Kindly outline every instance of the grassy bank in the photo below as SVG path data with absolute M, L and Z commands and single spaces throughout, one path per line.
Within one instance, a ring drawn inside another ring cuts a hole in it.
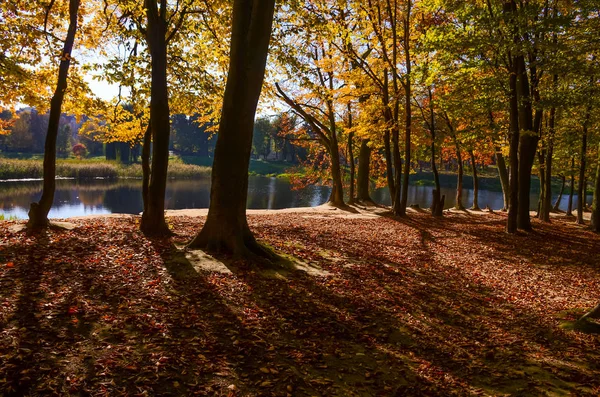
M 142 178 L 142 169 L 140 164 L 125 165 L 114 162 L 82 160 L 67 159 L 65 160 L 57 160 L 56 175 L 60 177 L 80 179 L 97 178 Z M 43 174 L 43 162 L 40 160 L 34 160 L 0 159 L 0 180 L 13 179 L 42 178 Z M 210 168 L 178 162 L 170 162 L 168 172 L 169 178 L 191 178 L 204 177 L 210 175 Z
M 287 172 L 296 165 L 287 162 L 279 161 L 268 161 L 251 159 L 249 166 L 249 175 L 288 178 L 291 174 Z M 181 156 L 180 159 L 185 164 L 190 164 L 207 167 L 212 167 L 213 158 L 194 156 Z
M 479 185 L 479 189 L 484 190 L 500 192 L 502 191 L 501 181 L 495 174 L 489 173 L 483 176 L 478 176 Z M 434 186 L 433 173 L 428 171 L 422 171 L 410 175 L 410 184 L 424 186 Z M 453 172 L 440 172 L 439 176 L 441 187 L 455 188 L 457 184 L 457 174 Z M 531 193 L 539 193 L 540 189 L 540 184 L 539 179 L 536 175 L 532 175 L 531 188 Z M 466 173 L 463 177 L 463 189 L 473 189 L 473 177 Z M 552 190 L 557 193 L 560 189 L 561 182 L 559 178 L 553 178 L 552 183 Z

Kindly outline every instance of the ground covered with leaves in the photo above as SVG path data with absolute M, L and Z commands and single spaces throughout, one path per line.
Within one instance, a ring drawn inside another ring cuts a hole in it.
M 547 395 L 600 395 L 600 338 L 597 333 L 569 328 L 569 323 L 600 299 L 600 237 L 568 222 L 555 219 L 551 225 L 534 222 L 535 232 L 511 236 L 504 233 L 505 215 L 450 215 L 439 221 L 418 212 L 407 218 L 342 218 L 332 215 L 282 213 L 250 216 L 250 223 L 259 240 L 313 271 L 287 269 L 264 271 L 249 263 L 217 256 L 223 268 L 198 267 L 189 261 L 179 247 L 200 229 L 204 218 L 176 217 L 168 219 L 177 237 L 152 241 L 138 232 L 138 217 L 75 220 L 76 228 L 31 234 L 13 229 L 18 222 L 0 222 L 0 395 L 187 395 L 260 396 Z

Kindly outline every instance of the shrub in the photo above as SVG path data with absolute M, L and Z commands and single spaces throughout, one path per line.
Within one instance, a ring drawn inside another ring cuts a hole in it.
M 79 159 L 86 157 L 87 153 L 87 149 L 85 145 L 81 143 L 77 143 L 79 144 L 74 145 L 72 149 L 73 154 Z

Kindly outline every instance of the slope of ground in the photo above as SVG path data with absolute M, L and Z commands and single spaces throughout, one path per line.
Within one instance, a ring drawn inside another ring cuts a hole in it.
M 555 220 L 550 226 L 534 221 L 535 232 L 513 236 L 504 234 L 504 214 L 451 214 L 437 221 L 425 213 L 412 212 L 408 218 L 399 219 L 363 212 L 350 214 L 332 210 L 328 211 L 262 213 L 250 215 L 250 225 L 260 240 L 293 259 L 298 268 L 263 271 L 247 263 L 183 252 L 179 247 L 197 233 L 205 218 L 173 215 L 168 220 L 178 235 L 172 240 L 148 240 L 138 232 L 139 217 L 110 217 L 69 220 L 77 227 L 28 235 L 14 227 L 18 222 L 0 222 L 0 394 L 5 395 L 254 395 L 332 396 L 477 395 L 600 395 L 600 340 L 597 334 L 568 330 L 562 327 L 600 299 L 600 237 L 565 221 Z

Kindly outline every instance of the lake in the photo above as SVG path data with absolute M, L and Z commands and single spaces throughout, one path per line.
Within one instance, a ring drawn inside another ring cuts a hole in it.
M 122 213 L 137 214 L 142 211 L 141 180 L 70 180 L 62 179 L 57 181 L 57 186 L 53 208 L 49 214 L 50 218 L 63 218 L 94 214 Z M 287 180 L 267 177 L 251 176 L 249 180 L 249 188 L 247 209 L 274 209 L 317 206 L 326 202 L 331 188 L 323 186 L 309 186 L 295 191 Z M 0 214 L 26 220 L 30 203 L 38 201 L 41 195 L 42 181 L 0 181 Z M 207 208 L 209 204 L 210 188 L 210 178 L 191 180 L 170 180 L 167 185 L 166 202 L 166 209 Z M 424 209 L 430 207 L 433 187 L 410 185 L 408 204 L 417 204 Z M 479 203 L 482 208 L 488 206 L 495 210 L 501 209 L 503 205 L 502 193 L 496 191 L 480 190 Z M 387 188 L 374 190 L 371 197 L 378 203 L 390 205 L 391 201 Z M 446 195 L 446 209 L 454 206 L 455 188 L 442 188 L 442 194 Z M 472 189 L 463 189 L 464 206 L 471 207 L 473 194 Z M 531 197 L 532 210 L 537 207 L 538 194 L 533 193 Z M 563 211 L 567 206 L 568 195 L 564 195 L 560 207 Z

